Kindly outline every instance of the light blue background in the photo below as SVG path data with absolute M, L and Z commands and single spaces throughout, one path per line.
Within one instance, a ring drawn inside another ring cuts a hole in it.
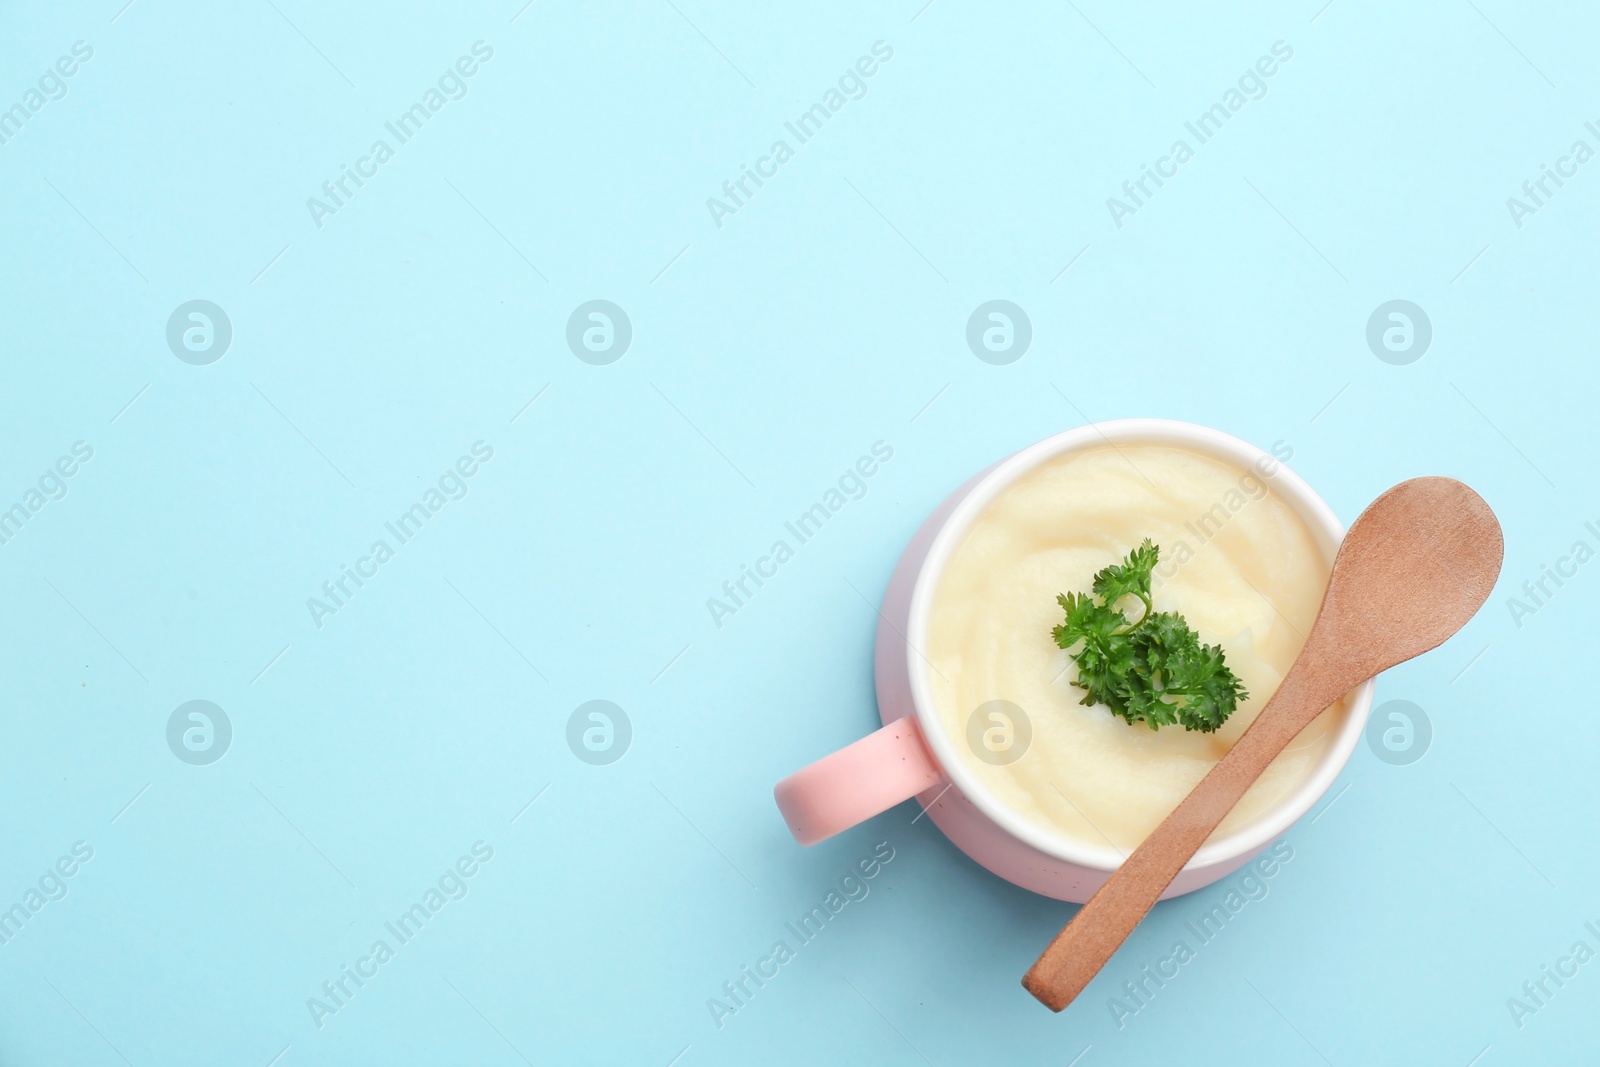
M 0 552 L 3 828 L 0 906 L 9 905 L 80 839 L 95 856 L 0 952 L 0 1064 L 632 1063 L 1535 1063 L 1593 1055 L 1600 963 L 1588 965 L 1519 1030 L 1505 1004 L 1600 919 L 1600 739 L 1589 672 L 1600 565 L 1590 564 L 1519 628 L 1506 601 L 1598 521 L 1593 424 L 1597 162 L 1517 228 L 1505 203 L 1600 118 L 1591 13 L 1486 0 L 1415 4 L 1063 5 L 1016 11 L 954 0 L 781 9 L 675 0 L 634 5 L 110 2 L 10 5 L 0 18 L 0 108 L 81 39 L 94 56 L 0 151 L 0 506 L 10 506 L 80 438 L 95 456 Z M 1018 447 L 1087 419 L 1179 417 L 1294 450 L 1292 463 L 1347 521 L 1393 481 L 1430 472 L 1466 479 L 1498 510 L 1508 538 L 1502 585 L 1478 619 L 1441 650 L 1381 678 L 1378 698 L 1416 701 L 1434 724 L 1426 758 L 1392 767 L 1361 746 L 1323 807 L 1288 833 L 1294 861 L 1146 1007 L 1119 1029 L 1106 1001 L 1224 893 L 1220 886 L 1160 907 L 1080 1001 L 1058 1018 L 1022 991 L 1018 978 L 1074 908 L 1012 888 L 966 860 L 909 804 L 809 851 L 792 844 L 769 797 L 776 779 L 873 727 L 872 607 L 919 519 L 968 474 Z M 720 630 L 704 604 L 880 438 L 895 458 Z M 307 1002 L 479 839 L 495 857 L 347 1006 L 315 1027 Z M 305 605 L 479 439 L 495 458 L 321 630 Z M 896 859 L 721 1030 L 705 1005 L 882 840 Z M 1105 204 L 1280 39 L 1294 58 L 1120 230 Z M 721 229 L 705 204 L 880 39 L 894 58 Z M 494 58 L 321 229 L 305 205 L 479 39 Z M 625 307 L 635 339 L 615 365 L 581 363 L 564 342 L 568 314 L 594 297 Z M 566 747 L 567 715 L 596 697 L 624 707 L 635 737 L 619 763 L 590 767 Z M 968 314 L 995 297 L 1027 309 L 1033 346 L 1009 367 L 981 363 L 964 342 Z M 235 735 L 220 763 L 190 767 L 166 747 L 166 718 L 191 698 L 223 706 Z M 1420 362 L 1391 367 L 1365 345 L 1367 316 L 1394 297 L 1425 308 L 1435 339 Z M 235 337 L 219 363 L 191 367 L 166 347 L 167 316 L 191 298 L 224 307 Z

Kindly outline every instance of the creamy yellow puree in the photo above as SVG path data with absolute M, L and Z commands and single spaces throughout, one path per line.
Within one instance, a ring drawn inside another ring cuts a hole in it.
M 1122 444 L 1078 452 L 1050 461 L 1008 487 L 980 514 L 951 555 L 932 600 L 926 654 L 938 713 L 961 758 L 1009 809 L 1089 846 L 1129 852 L 1169 813 L 1254 720 L 1299 652 L 1320 603 L 1330 569 L 1303 520 L 1270 490 L 1277 463 L 1269 459 L 1247 470 L 1178 447 Z M 1206 644 L 1219 644 L 1251 695 L 1213 735 L 1123 721 L 1101 705 L 1083 706 L 1071 660 L 1050 635 L 1063 616 L 1056 594 L 1090 589 L 1093 574 L 1148 537 L 1162 550 L 1152 589 L 1155 609 L 1180 612 Z M 1323 756 L 1343 704 L 1326 711 L 1278 757 L 1219 828 L 1219 835 L 1248 824 L 1296 788 Z M 980 717 L 985 760 L 969 744 L 969 720 L 983 704 L 1008 700 L 1028 718 L 1025 728 L 993 718 L 994 704 Z M 1006 763 L 1018 741 L 1032 733 L 1021 757 Z

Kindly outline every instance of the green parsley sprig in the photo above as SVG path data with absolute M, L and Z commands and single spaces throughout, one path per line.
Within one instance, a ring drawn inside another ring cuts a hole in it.
M 1057 644 L 1070 653 L 1079 670 L 1078 686 L 1084 690 L 1083 705 L 1102 704 L 1131 724 L 1143 721 L 1152 729 L 1179 723 L 1188 731 L 1215 732 L 1249 694 L 1227 665 L 1220 645 L 1204 645 L 1179 613 L 1154 611 L 1150 593 L 1151 577 L 1160 549 L 1147 538 L 1118 564 L 1109 565 L 1094 576 L 1091 594 L 1077 593 L 1058 596 L 1066 621 L 1052 631 Z M 1144 606 L 1138 622 L 1131 622 L 1117 604 L 1132 595 Z

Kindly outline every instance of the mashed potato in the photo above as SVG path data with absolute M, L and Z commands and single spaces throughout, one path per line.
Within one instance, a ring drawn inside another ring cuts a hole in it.
M 979 516 L 952 553 L 933 597 L 926 653 L 939 717 L 961 757 L 1002 803 L 1028 819 L 1091 846 L 1129 852 L 1160 822 L 1227 751 L 1259 713 L 1298 654 L 1318 609 L 1330 569 L 1303 520 L 1271 491 L 1272 460 L 1248 471 L 1185 449 L 1160 444 L 1094 448 L 1052 460 L 1005 489 Z M 1215 734 L 1127 723 L 1099 705 L 1084 707 L 1069 654 L 1056 646 L 1050 631 L 1064 618 L 1055 596 L 1090 589 L 1094 572 L 1120 559 L 1147 536 L 1162 550 L 1152 586 L 1155 610 L 1180 612 L 1206 643 L 1223 645 L 1228 664 L 1251 694 Z M 1224 834 L 1259 817 L 1304 781 L 1325 753 L 1343 702 L 1324 712 L 1277 758 L 1218 829 Z M 1031 733 L 1020 759 L 1004 762 L 1007 723 L 991 717 L 998 699 L 1021 708 L 1027 724 L 1009 724 L 1011 744 Z M 1001 759 L 968 743 L 985 729 L 1000 747 Z

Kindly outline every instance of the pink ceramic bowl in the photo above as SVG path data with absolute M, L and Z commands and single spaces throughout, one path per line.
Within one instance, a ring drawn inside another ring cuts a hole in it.
M 1123 859 L 1108 846 L 1095 847 L 1026 820 L 1000 802 L 966 767 L 938 720 L 923 657 L 930 606 L 948 557 L 976 516 L 1005 488 L 1042 463 L 1068 453 L 1107 444 L 1163 444 L 1185 448 L 1260 474 L 1275 494 L 1301 516 L 1330 566 L 1345 530 L 1332 511 L 1304 481 L 1263 450 L 1214 429 L 1170 420 L 1128 419 L 1090 425 L 1060 433 L 1011 455 L 958 487 L 924 522 L 902 555 L 886 590 L 875 643 L 876 687 L 883 728 L 787 777 L 774 789 L 777 803 L 796 840 L 809 846 L 915 796 L 935 824 L 968 856 L 1000 877 L 1035 892 L 1066 901 L 1085 902 Z M 1340 773 L 1362 734 L 1373 697 L 1371 680 L 1351 693 L 1324 757 L 1301 786 L 1257 820 L 1205 843 L 1162 896 L 1178 896 L 1210 884 L 1242 867 L 1310 809 Z

